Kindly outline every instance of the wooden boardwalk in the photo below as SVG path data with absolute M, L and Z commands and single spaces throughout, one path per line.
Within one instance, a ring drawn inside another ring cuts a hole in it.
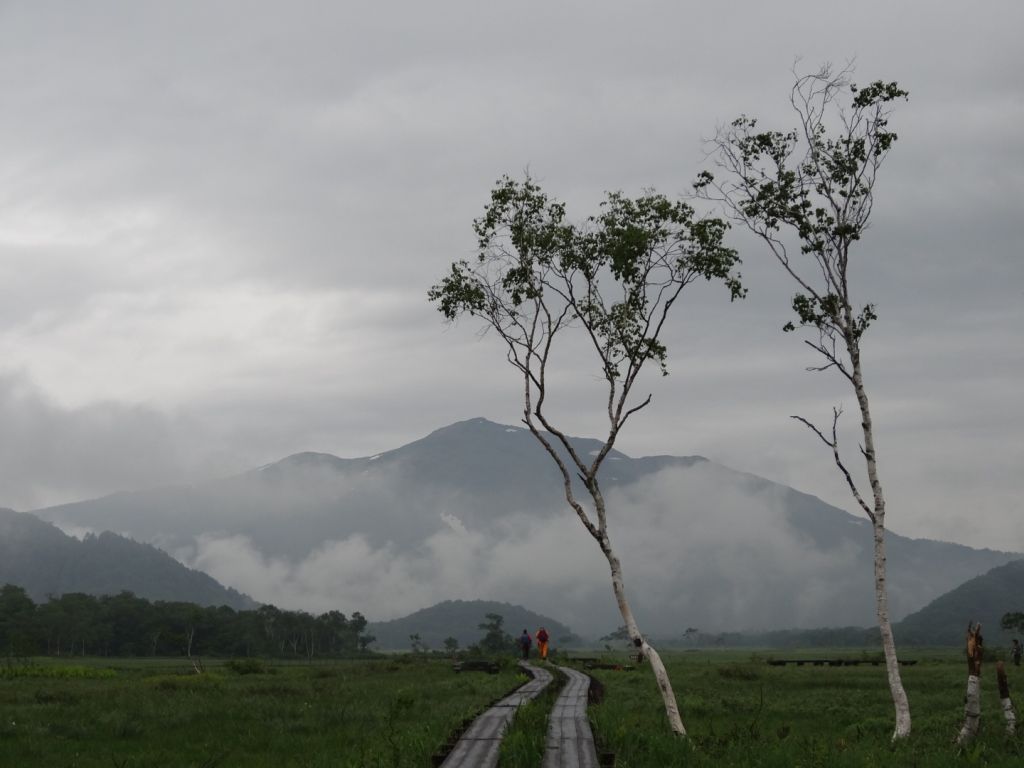
M 599 762 L 587 714 L 588 696 L 590 681 L 588 676 L 571 668 L 558 667 L 567 676 L 568 680 L 555 703 L 549 718 L 548 730 L 542 768 L 598 768 Z
M 552 676 L 547 670 L 533 666 L 521 661 L 519 665 L 532 674 L 534 678 L 500 701 L 477 718 L 458 741 L 447 757 L 441 764 L 441 768 L 494 768 L 497 764 L 501 740 L 518 707 L 536 697 L 552 681 Z

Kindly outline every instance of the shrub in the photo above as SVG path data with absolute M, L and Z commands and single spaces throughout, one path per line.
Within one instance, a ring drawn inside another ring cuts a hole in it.
M 271 674 L 276 671 L 264 663 L 262 660 L 254 658 L 248 658 L 244 659 L 233 659 L 225 663 L 225 667 L 230 671 L 239 675 L 260 674 Z
M 182 675 L 160 675 L 147 678 L 144 683 L 159 690 L 167 692 L 180 691 L 194 691 L 220 688 L 222 680 L 214 675 L 206 674 L 199 675 L 193 674 L 186 674 Z
M 738 664 L 731 664 L 718 667 L 718 675 L 725 679 L 749 681 L 760 679 L 759 673 L 749 666 Z
M 117 673 L 111 669 L 95 668 L 79 666 L 7 666 L 0 669 L 0 679 L 9 680 L 19 678 L 75 679 L 103 679 L 115 677 Z

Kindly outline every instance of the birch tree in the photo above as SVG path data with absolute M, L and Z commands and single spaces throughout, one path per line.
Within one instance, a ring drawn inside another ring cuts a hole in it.
M 674 693 L 660 656 L 640 630 L 627 597 L 622 564 L 613 546 L 599 473 L 622 428 L 632 416 L 649 405 L 652 399 L 634 394 L 639 375 L 648 363 L 666 374 L 667 348 L 660 338 L 670 311 L 686 286 L 700 279 L 723 281 L 733 299 L 744 292 L 734 271 L 737 254 L 721 244 L 727 224 L 719 219 L 698 219 L 690 205 L 650 193 L 633 200 L 615 192 L 608 195 L 599 212 L 577 226 L 567 221 L 564 204 L 550 198 L 528 177 L 521 183 L 505 177 L 498 182 L 483 215 L 473 223 L 479 246 L 475 261 L 454 261 L 449 274 L 429 291 L 429 298 L 450 321 L 466 314 L 479 319 L 502 341 L 508 361 L 522 379 L 523 421 L 561 473 L 565 500 L 607 560 L 615 599 L 631 641 L 641 657 L 650 661 L 672 732 L 686 736 Z M 602 392 L 601 407 L 607 418 L 607 434 L 597 454 L 584 456 L 548 413 L 549 371 L 563 344 L 577 343 L 588 349 Z
M 980 679 L 984 645 L 981 633 L 981 625 L 969 621 L 966 636 L 966 655 L 968 667 L 968 675 L 964 709 L 964 722 L 958 734 L 956 741 L 958 745 L 966 745 L 974 739 L 979 731 L 981 711 L 980 696 Z
M 711 142 L 711 155 L 718 168 L 701 173 L 695 186 L 699 195 L 722 203 L 730 214 L 758 237 L 799 288 L 791 303 L 799 321 L 787 323 L 784 330 L 809 329 L 812 337 L 804 341 L 822 357 L 822 363 L 809 370 L 837 372 L 852 388 L 859 408 L 863 441 L 860 448 L 870 488 L 870 502 L 862 492 L 839 447 L 838 426 L 842 409 L 833 408 L 831 427 L 821 428 L 802 416 L 793 416 L 809 428 L 827 446 L 852 495 L 873 526 L 873 561 L 876 611 L 896 718 L 894 739 L 908 736 L 912 727 L 909 704 L 903 687 L 887 605 L 885 538 L 885 503 L 861 351 L 864 334 L 876 317 L 874 304 L 856 302 L 850 287 L 850 261 L 867 230 L 873 207 L 876 177 L 897 136 L 888 126 L 894 102 L 909 95 L 894 82 L 877 81 L 862 89 L 851 83 L 849 68 L 835 74 L 828 65 L 816 73 L 797 77 L 789 97 L 800 126 L 788 132 L 760 130 L 756 120 L 743 115 L 720 130 Z

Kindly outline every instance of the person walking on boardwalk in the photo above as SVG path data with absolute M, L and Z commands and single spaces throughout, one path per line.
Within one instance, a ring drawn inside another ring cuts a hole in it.
M 521 636 L 518 638 L 517 643 L 520 647 L 522 654 L 522 660 L 528 660 L 532 643 L 532 639 L 527 630 L 524 628 Z
M 1014 638 L 1012 641 L 1011 657 L 1015 666 L 1020 666 L 1022 654 L 1022 646 L 1019 639 Z
M 545 628 L 542 625 L 536 633 L 536 638 L 539 655 L 542 661 L 547 661 L 549 636 Z

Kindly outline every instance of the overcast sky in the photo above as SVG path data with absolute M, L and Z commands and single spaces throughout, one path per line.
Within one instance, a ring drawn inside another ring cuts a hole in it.
M 400 446 L 452 421 L 478 416 L 516 424 L 520 386 L 497 344 L 469 322 L 447 327 L 424 296 L 452 260 L 473 254 L 472 224 L 499 175 L 528 170 L 579 219 L 594 211 L 605 190 L 686 192 L 703 163 L 703 138 L 743 111 L 781 129 L 795 124 L 786 101 L 794 67 L 856 59 L 856 80 L 895 79 L 912 93 L 892 121 L 900 139 L 880 175 L 874 221 L 853 266 L 857 292 L 877 303 L 880 317 L 865 340 L 865 374 L 873 400 L 889 527 L 902 533 L 1024 551 L 1024 472 L 1022 215 L 1024 210 L 1024 6 L 1017 0 L 979 3 L 436 2 L 432 3 L 62 2 L 0 0 L 0 505 L 18 509 L 236 472 L 305 449 L 359 457 Z M 628 454 L 699 454 L 853 507 L 826 451 L 790 414 L 827 420 L 832 404 L 844 403 L 853 430 L 855 401 L 838 377 L 803 371 L 816 361 L 795 336 L 782 334 L 791 291 L 766 253 L 735 233 L 751 295 L 740 305 L 698 285 L 669 331 L 670 377 L 644 381 L 655 401 L 622 435 L 619 447 Z M 595 436 L 604 427 L 590 369 L 564 370 L 555 404 L 569 432 Z

